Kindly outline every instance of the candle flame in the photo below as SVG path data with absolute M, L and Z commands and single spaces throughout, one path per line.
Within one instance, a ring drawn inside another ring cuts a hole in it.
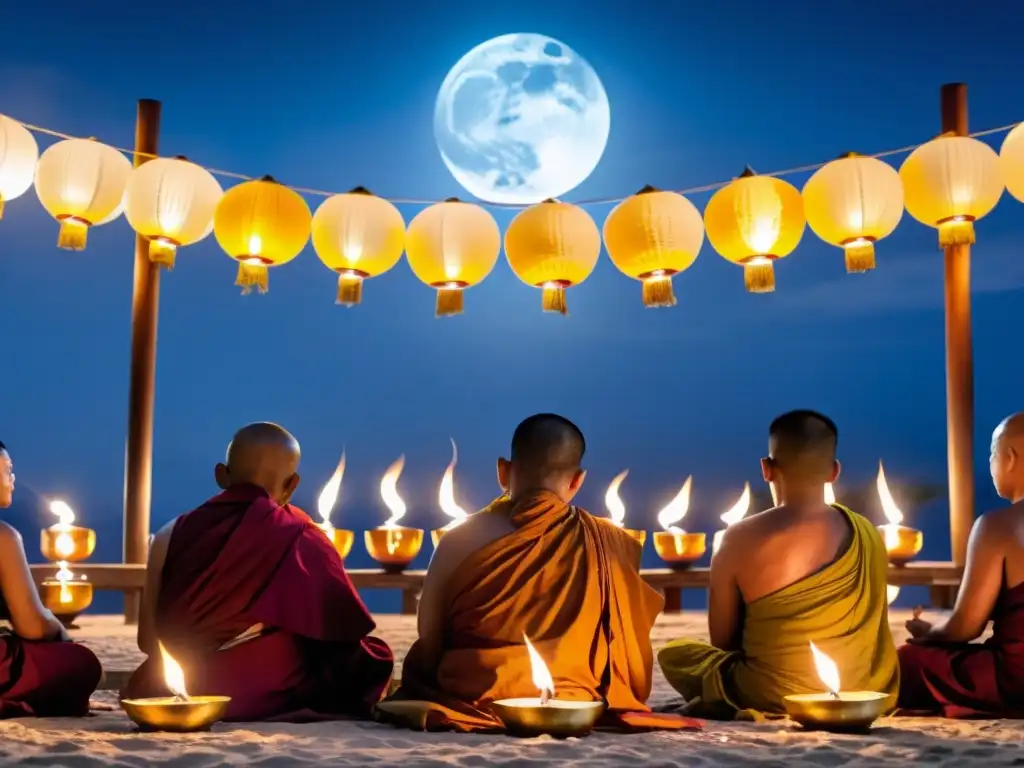
M 248 243 L 248 256 L 255 257 L 259 256 L 262 248 L 262 239 L 259 234 L 254 233 L 250 235 Z
M 885 476 L 883 464 L 880 459 L 876 485 L 877 489 L 887 523 L 881 526 L 887 550 L 891 550 L 899 546 L 898 526 L 903 522 L 903 513 L 893 499 Z
M 189 701 L 190 699 L 185 686 L 185 682 L 183 670 L 176 660 L 169 654 L 163 644 L 158 641 L 159 650 L 162 658 L 165 683 L 169 691 L 176 697 L 185 701 Z
M 829 693 L 838 696 L 840 689 L 840 678 L 838 668 L 834 661 L 828 656 L 819 650 L 812 641 L 810 647 L 814 660 L 817 673 L 823 684 Z
M 539 690 L 542 703 L 545 703 L 555 695 L 554 681 L 543 659 L 535 649 L 524 632 L 523 637 L 530 659 L 533 685 Z
M 49 507 L 51 512 L 58 517 L 58 522 L 55 526 L 64 529 L 71 527 L 75 519 L 75 515 L 73 510 L 67 503 L 62 500 L 55 500 L 50 502 Z
M 720 519 L 725 523 L 727 528 L 742 520 L 749 510 L 751 498 L 750 486 L 749 482 L 745 484 L 743 492 L 737 502 L 726 512 L 721 515 Z M 717 551 L 725 530 L 720 530 L 715 533 L 713 540 L 713 553 Z
M 321 527 L 328 532 L 333 531 L 333 526 L 330 521 L 330 516 L 339 496 L 346 465 L 346 455 L 344 450 L 333 474 L 322 490 L 318 498 L 318 512 L 322 520 Z
M 832 483 L 826 483 L 824 487 L 824 503 L 828 505 L 834 505 L 836 502 L 836 497 L 834 487 Z
M 454 472 L 457 462 L 457 447 L 454 439 L 450 438 L 452 446 L 452 458 L 443 476 L 439 491 L 439 504 L 442 510 L 452 521 L 442 529 L 447 531 L 455 527 L 464 521 L 468 513 L 458 505 L 454 497 Z
M 628 475 L 629 470 L 627 469 L 618 474 L 609 485 L 604 498 L 605 504 L 610 516 L 612 523 L 621 528 L 624 524 L 625 512 L 625 507 L 624 503 L 619 495 L 619 488 Z
M 664 530 L 674 533 L 684 533 L 684 531 L 676 526 L 686 515 L 689 509 L 692 483 L 692 476 L 689 476 L 675 497 L 658 513 L 657 518 L 659 524 Z
M 404 468 L 404 453 L 388 467 L 380 483 L 380 493 L 383 500 L 390 512 L 391 516 L 380 528 L 399 528 L 398 522 L 406 513 L 407 509 L 406 505 L 398 493 L 397 488 L 397 482 Z
M 67 561 L 61 561 L 57 563 L 58 567 L 56 575 L 56 579 L 60 584 L 59 601 L 62 605 L 72 602 L 72 596 L 68 584 L 74 577 L 73 573 L 69 570 Z
M 897 598 L 900 593 L 900 587 L 891 585 L 887 585 L 886 589 L 887 599 L 887 605 L 891 605 Z

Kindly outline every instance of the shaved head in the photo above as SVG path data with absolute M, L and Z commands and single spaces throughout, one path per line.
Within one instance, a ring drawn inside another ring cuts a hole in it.
M 769 426 L 769 456 L 775 466 L 789 478 L 797 482 L 825 483 L 832 472 L 836 458 L 838 431 L 834 422 L 826 416 L 811 410 L 795 410 L 777 417 Z
M 993 432 L 990 457 L 990 471 L 995 488 L 1001 497 L 1015 503 L 1024 500 L 1024 412 L 1018 412 L 1004 419 Z
M 498 467 L 499 481 L 513 496 L 519 491 L 533 489 L 547 489 L 557 494 L 565 501 L 570 500 L 582 483 L 584 474 L 580 466 L 586 447 L 582 431 L 572 422 L 564 417 L 550 413 L 532 415 L 518 425 L 512 437 L 510 460 L 500 459 Z
M 225 488 L 240 484 L 253 484 L 264 488 L 270 495 L 283 502 L 287 500 L 298 483 L 297 469 L 301 454 L 299 443 L 294 436 L 281 426 L 268 422 L 256 422 L 239 429 L 234 435 L 227 449 L 225 463 L 217 466 L 217 483 Z
M 1003 440 L 1016 441 L 1024 437 L 1024 412 L 1018 412 L 1007 417 L 999 424 L 993 434 L 993 440 Z

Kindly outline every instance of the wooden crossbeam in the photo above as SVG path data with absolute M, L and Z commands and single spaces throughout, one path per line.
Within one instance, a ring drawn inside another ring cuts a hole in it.
M 919 561 L 900 567 L 890 566 L 887 580 L 893 587 L 926 586 L 931 588 L 933 607 L 950 608 L 964 570 L 950 562 Z M 350 569 L 348 574 L 357 589 L 396 589 L 402 592 L 402 614 L 415 614 L 426 571 L 411 570 L 400 573 L 387 573 L 377 569 Z M 682 590 L 687 589 L 708 589 L 711 570 L 705 566 L 686 570 L 656 569 L 645 569 L 640 572 L 647 583 L 663 592 L 666 598 L 665 613 L 679 612 L 682 607 Z M 72 569 L 77 576 L 85 576 L 97 590 L 108 590 L 141 594 L 145 580 L 145 566 L 136 564 L 86 564 L 75 564 Z M 51 564 L 30 566 L 37 583 L 53 578 L 56 568 Z

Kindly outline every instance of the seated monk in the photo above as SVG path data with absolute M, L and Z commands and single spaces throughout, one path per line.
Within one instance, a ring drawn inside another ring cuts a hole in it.
M 255 423 L 238 430 L 228 447 L 226 463 L 216 465 L 215 478 L 223 492 L 173 521 L 155 536 L 150 553 L 138 635 L 139 648 L 150 657 L 133 675 L 122 694 L 124 698 L 166 696 L 160 645 L 182 666 L 189 693 L 232 697 L 225 719 L 236 721 L 273 720 L 295 721 L 367 716 L 388 686 L 393 665 L 392 653 L 384 642 L 368 635 L 375 625 L 347 575 L 338 554 L 322 530 L 303 512 L 287 503 L 298 484 L 299 445 L 291 434 L 275 424 Z
M 580 464 L 586 444 L 578 427 L 560 416 L 543 413 L 524 420 L 513 435 L 510 460 L 498 459 L 498 480 L 506 495 L 444 535 L 429 565 L 418 611 L 418 637 L 405 659 L 399 691 L 378 706 L 378 719 L 418 730 L 499 731 L 504 727 L 487 706 L 493 700 L 541 695 L 533 681 L 525 633 L 551 672 L 557 699 L 607 702 L 606 725 L 628 728 L 679 728 L 693 723 L 682 717 L 653 715 L 644 704 L 651 690 L 653 657 L 649 634 L 664 601 L 639 575 L 641 548 L 627 533 L 569 503 L 585 480 Z
M 73 643 L 61 623 L 42 605 L 30 571 L 20 534 L 7 523 L 0 522 L 0 618 L 10 622 L 13 631 L 0 630 L 0 718 L 19 717 L 74 717 L 87 715 L 89 708 L 89 698 L 100 682 L 102 670 L 99 660 L 87 647 Z M 0 509 L 11 506 L 15 482 L 12 460 L 4 444 L 0 442 Z
M 708 621 L 711 643 L 677 640 L 661 650 L 657 658 L 668 681 L 686 699 L 688 712 L 715 718 L 754 718 L 783 714 L 785 695 L 823 691 L 810 648 L 810 642 L 836 662 L 844 689 L 886 692 L 895 706 L 899 680 L 895 649 L 888 625 L 886 592 L 887 554 L 876 526 L 843 506 L 824 504 L 824 485 L 835 480 L 841 468 L 836 458 L 837 428 L 830 418 L 802 409 L 777 417 L 769 428 L 769 455 L 761 461 L 763 475 L 778 506 L 747 518 L 728 528 L 711 563 Z
M 992 436 L 990 467 L 993 483 L 1000 497 L 1012 502 L 1008 508 L 986 513 L 975 521 L 969 540 L 965 570 L 952 615 L 936 627 L 918 617 L 906 623 L 912 639 L 898 651 L 902 678 L 898 705 L 903 709 L 955 717 L 1021 717 L 1024 712 L 1024 412 L 1003 420 Z M 991 618 L 993 634 L 985 643 L 970 643 L 982 634 Z

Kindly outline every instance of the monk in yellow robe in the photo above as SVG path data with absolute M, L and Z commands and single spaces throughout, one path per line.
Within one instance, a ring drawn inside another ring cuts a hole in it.
M 625 730 L 696 727 L 695 722 L 676 715 L 655 715 L 644 705 L 652 686 L 653 654 L 649 635 L 664 599 L 639 577 L 641 546 L 624 531 L 570 504 L 586 475 L 580 466 L 585 447 L 583 435 L 573 423 L 551 413 L 528 417 L 514 432 L 510 460 L 498 459 L 498 479 L 507 494 L 444 535 L 429 565 L 418 611 L 418 638 L 405 659 L 400 688 L 390 699 L 378 704 L 378 719 L 417 730 L 500 731 L 504 726 L 488 707 L 493 700 L 538 696 L 524 634 L 530 641 L 552 674 L 555 699 L 606 702 L 604 725 Z
M 762 471 L 777 506 L 730 526 L 712 560 L 708 618 L 711 644 L 687 640 L 676 641 L 659 651 L 658 659 L 665 677 L 687 702 L 688 713 L 717 718 L 750 717 L 784 713 L 785 695 L 825 691 L 814 664 L 810 642 L 837 664 L 843 690 L 867 690 L 888 693 L 894 707 L 899 683 L 897 655 L 889 628 L 886 594 L 887 554 L 879 532 L 868 520 L 840 505 L 824 504 L 824 485 L 837 479 L 841 467 L 836 459 L 837 427 L 828 417 L 804 409 L 779 416 L 769 427 L 769 457 L 762 459 Z

